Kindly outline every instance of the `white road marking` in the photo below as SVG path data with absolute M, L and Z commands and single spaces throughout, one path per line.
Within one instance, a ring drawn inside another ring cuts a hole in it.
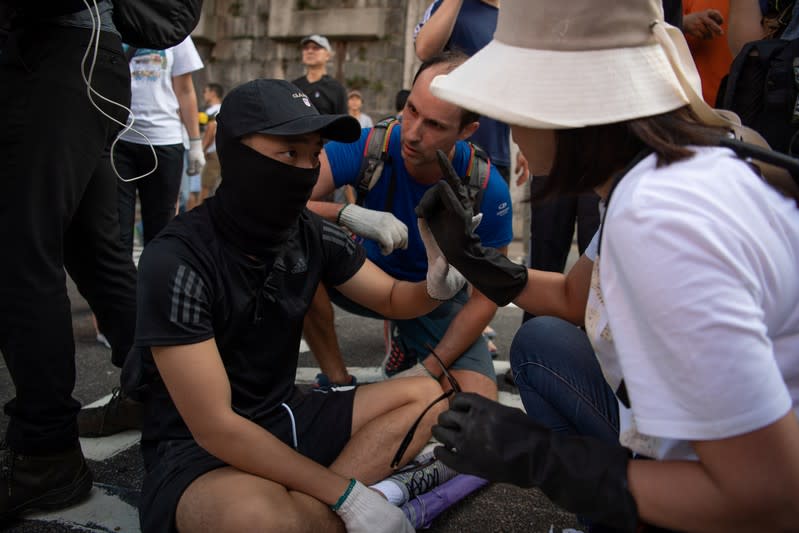
M 129 448 L 139 442 L 141 436 L 141 432 L 136 430 L 128 430 L 117 434 L 106 437 L 96 438 L 80 438 L 81 447 L 86 458 L 95 461 L 104 461 Z
M 309 347 L 304 339 L 301 339 L 301 341 L 299 349 L 299 353 L 303 353 L 310 352 L 310 348 Z

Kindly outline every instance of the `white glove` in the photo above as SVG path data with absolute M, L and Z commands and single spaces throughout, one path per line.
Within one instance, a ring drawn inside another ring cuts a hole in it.
M 391 376 L 390 380 L 391 379 L 410 377 L 428 377 L 434 379 L 437 381 L 439 380 L 429 372 L 427 369 L 421 362 L 417 362 L 415 365 L 410 368 Z
M 354 486 L 338 509 L 334 509 L 344 523 L 348 533 L 415 533 L 415 530 L 406 517 L 401 509 L 393 505 L 377 492 L 356 481 Z
M 431 298 L 443 301 L 449 300 L 457 294 L 465 284 L 466 280 L 457 270 L 448 263 L 436 242 L 425 219 L 418 218 L 417 222 L 420 234 L 426 250 L 428 263 L 427 276 L 427 292 Z
M 345 226 L 355 234 L 378 242 L 383 255 L 387 255 L 397 248 L 407 249 L 408 243 L 408 230 L 405 224 L 390 213 L 367 209 L 354 204 L 348 204 L 339 211 L 337 222 Z
M 202 141 L 200 138 L 190 139 L 190 146 L 188 156 L 188 164 L 186 173 L 189 175 L 195 175 L 201 172 L 206 163 L 205 157 L 202 148 Z

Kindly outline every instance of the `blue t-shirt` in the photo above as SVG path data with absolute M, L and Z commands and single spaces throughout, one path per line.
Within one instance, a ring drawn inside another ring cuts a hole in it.
M 407 171 L 402 159 L 400 137 L 401 125 L 392 129 L 388 152 L 391 158 L 386 164 L 380 179 L 367 196 L 364 207 L 384 212 L 387 193 L 392 174 L 396 173 L 396 187 L 393 204 L 392 214 L 408 226 L 408 250 L 397 249 L 387 256 L 382 255 L 376 242 L 366 239 L 363 243 L 369 259 L 390 275 L 400 280 L 417 281 L 425 279 L 427 268 L 426 252 L 418 231 L 415 209 L 424 194 L 433 185 L 426 185 L 416 182 Z M 483 218 L 476 232 L 480 236 L 484 246 L 497 248 L 505 246 L 512 240 L 512 210 L 509 189 L 492 164 L 489 178 L 481 205 Z M 352 143 L 328 142 L 324 148 L 328 160 L 336 188 L 347 184 L 354 185 L 360 172 L 367 137 L 371 129 L 363 129 L 359 141 Z M 456 151 L 452 163 L 459 175 L 464 176 L 469 162 L 470 151 L 467 143 L 460 141 L 456 144 Z
M 449 40 L 445 46 L 445 50 L 460 50 L 470 57 L 484 47 L 492 40 L 497 24 L 498 8 L 491 6 L 480 0 L 464 0 L 457 17 Z M 488 154 L 494 164 L 505 167 L 510 166 L 509 138 L 510 130 L 508 124 L 481 115 L 479 128 L 469 140 L 481 146 Z M 432 15 L 437 11 L 441 4 L 441 0 L 436 0 L 426 10 L 421 21 L 416 25 L 415 35 Z

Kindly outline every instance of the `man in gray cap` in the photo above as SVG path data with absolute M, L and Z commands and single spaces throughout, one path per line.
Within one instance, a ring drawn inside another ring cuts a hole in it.
M 326 37 L 315 34 L 304 38 L 301 42 L 302 52 L 302 62 L 306 69 L 305 75 L 296 79 L 292 82 L 308 95 L 311 101 L 321 114 L 346 114 L 348 110 L 346 90 L 342 84 L 327 74 L 326 66 L 331 57 L 332 51 L 331 45 Z
M 141 445 L 146 469 L 140 509 L 142 531 L 252 531 L 268 524 L 280 531 L 292 531 L 300 527 L 320 531 L 413 531 L 403 512 L 367 486 L 391 474 L 390 462 L 409 426 L 443 390 L 434 380 L 418 378 L 325 391 L 300 392 L 294 384 L 304 315 L 321 279 L 375 312 L 407 318 L 427 313 L 463 286 L 463 278 L 433 252 L 429 279 L 413 284 L 393 279 L 366 259 L 365 252 L 342 230 L 304 208 L 320 171 L 319 159 L 323 138 L 352 143 L 361 134 L 357 120 L 346 115 L 320 115 L 300 89 L 286 81 L 260 79 L 240 85 L 225 97 L 218 115 L 216 141 L 223 179 L 216 195 L 195 209 L 174 219 L 148 246 L 140 260 L 136 343 L 143 367 L 146 412 Z M 402 462 L 416 455 L 429 438 L 431 423 L 442 410 L 439 403 L 423 419 Z

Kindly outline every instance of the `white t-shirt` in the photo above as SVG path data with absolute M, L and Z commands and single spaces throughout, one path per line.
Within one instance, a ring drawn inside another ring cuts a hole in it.
M 153 145 L 163 145 L 178 144 L 182 143 L 182 126 L 177 98 L 173 89 L 172 78 L 204 68 L 202 61 L 190 37 L 173 47 L 164 50 L 138 49 L 130 62 L 131 82 L 131 109 L 135 118 L 133 128 L 147 136 Z M 146 140 L 132 131 L 127 131 L 120 139 L 137 144 L 147 144 Z
M 765 427 L 799 406 L 799 208 L 768 186 L 726 148 L 700 148 L 692 159 L 656 169 L 654 155 L 644 159 L 623 179 L 614 192 L 607 211 L 599 258 L 595 263 L 586 315 L 586 328 L 606 379 L 616 391 L 623 377 L 632 410 L 620 405 L 620 443 L 643 455 L 661 459 L 695 459 L 690 441 L 728 438 Z
M 362 129 L 364 128 L 368 128 L 373 127 L 373 121 L 370 116 L 364 113 L 362 113 L 358 116 L 358 120 L 360 125 Z

